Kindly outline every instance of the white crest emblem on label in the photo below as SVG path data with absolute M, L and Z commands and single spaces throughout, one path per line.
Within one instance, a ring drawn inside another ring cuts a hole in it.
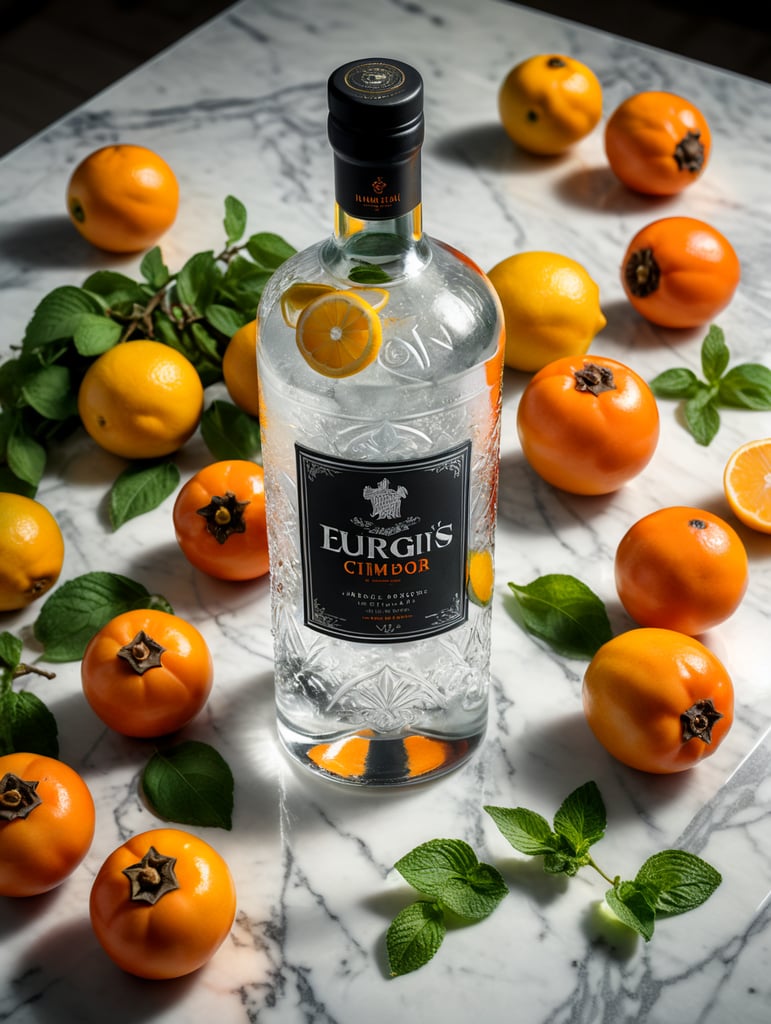
M 367 485 L 362 492 L 364 498 L 371 502 L 373 519 L 399 519 L 401 515 L 401 502 L 407 495 L 407 489 L 401 485 L 394 489 L 389 487 L 390 481 L 385 477 L 374 487 Z

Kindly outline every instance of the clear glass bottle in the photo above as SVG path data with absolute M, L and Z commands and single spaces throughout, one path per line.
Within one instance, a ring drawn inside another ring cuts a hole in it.
M 258 311 L 258 367 L 268 521 L 278 734 L 288 751 L 305 766 L 330 778 L 358 785 L 399 785 L 433 778 L 466 761 L 484 736 L 488 714 L 492 572 L 498 472 L 503 321 L 498 299 L 483 273 L 466 256 L 422 233 L 419 154 L 423 138 L 423 83 L 417 71 L 399 61 L 379 58 L 350 62 L 329 76 L 329 137 L 334 153 L 336 202 L 333 235 L 287 261 L 267 284 Z

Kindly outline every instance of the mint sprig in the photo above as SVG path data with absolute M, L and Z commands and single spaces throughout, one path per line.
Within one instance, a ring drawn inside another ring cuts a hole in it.
M 719 410 L 720 406 L 760 411 L 771 411 L 771 369 L 756 363 L 744 363 L 728 369 L 730 354 L 723 331 L 719 326 L 711 325 L 702 343 L 701 360 L 702 380 L 689 368 L 675 368 L 661 373 L 649 382 L 652 392 L 659 398 L 681 400 L 684 420 L 688 430 L 699 444 L 707 447 L 719 431 L 721 421 Z
M 605 893 L 605 902 L 622 922 L 649 941 L 657 918 L 684 913 L 701 905 L 711 896 L 722 880 L 719 872 L 700 858 L 686 851 L 673 849 L 661 851 L 646 860 L 633 880 L 622 880 L 619 876 L 611 877 L 597 865 L 589 850 L 605 835 L 606 811 L 599 789 L 594 782 L 588 782 L 571 793 L 556 812 L 552 827 L 540 814 L 525 808 L 484 807 L 512 847 L 529 856 L 540 855 L 544 857 L 544 871 L 572 876 L 583 867 L 592 867 L 611 886 Z
M 570 658 L 591 658 L 602 645 L 613 636 L 605 605 L 586 584 L 568 574 L 546 574 L 523 586 L 509 581 L 508 585 L 515 599 L 514 616 L 525 629 L 551 646 L 557 653 Z
M 0 635 L 0 756 L 17 752 L 29 752 L 57 758 L 59 752 L 58 729 L 55 717 L 44 703 L 32 692 L 14 689 L 15 681 L 30 672 L 52 678 L 53 674 L 21 662 L 23 646 L 22 641 L 5 630 Z
M 497 869 L 479 861 L 473 849 L 464 841 L 456 839 L 435 839 L 420 845 L 396 862 L 395 868 L 424 898 L 403 909 L 392 922 L 387 932 L 386 941 L 391 976 L 395 977 L 415 970 L 427 963 L 438 950 L 446 934 L 448 912 L 466 922 L 479 921 L 489 916 L 508 892 L 506 884 Z

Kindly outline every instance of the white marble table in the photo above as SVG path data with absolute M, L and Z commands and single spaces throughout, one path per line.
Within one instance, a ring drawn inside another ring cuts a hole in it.
M 520 630 L 506 612 L 507 581 L 525 582 L 545 572 L 572 572 L 606 601 L 615 630 L 628 627 L 613 586 L 612 559 L 617 542 L 634 519 L 665 504 L 702 505 L 731 518 L 720 487 L 724 460 L 746 438 L 771 435 L 770 414 L 727 411 L 713 445 L 702 449 L 684 432 L 671 403 L 662 403 L 662 443 L 640 478 L 607 499 L 571 499 L 533 478 L 519 452 L 513 419 L 525 377 L 506 374 L 491 711 L 487 744 L 467 766 L 433 785 L 404 792 L 364 793 L 298 776 L 277 750 L 273 735 L 268 582 L 230 586 L 200 576 L 184 561 L 173 540 L 170 497 L 161 508 L 110 533 L 103 497 L 122 464 L 83 440 L 74 442 L 53 463 L 39 493 L 63 525 L 67 549 L 63 579 L 98 568 L 121 572 L 162 593 L 203 631 L 216 657 L 216 685 L 207 709 L 184 735 L 217 745 L 237 775 L 233 831 L 200 830 L 228 860 L 236 880 L 239 911 L 232 935 L 206 969 L 176 983 L 144 983 L 123 974 L 106 959 L 89 929 L 86 899 L 101 860 L 127 835 L 159 824 L 137 795 L 137 779 L 150 748 L 106 731 L 81 698 L 78 663 L 57 666 L 57 679 L 29 681 L 59 719 L 62 758 L 84 773 L 97 802 L 97 835 L 88 857 L 66 884 L 46 898 L 0 902 L 0 1021 L 69 1024 L 202 1021 L 337 1024 L 395 1021 L 486 1022 L 759 1024 L 771 1018 L 771 639 L 771 538 L 740 529 L 751 559 L 751 584 L 738 614 L 703 638 L 730 667 L 738 696 L 735 726 L 716 756 L 681 777 L 645 777 L 611 760 L 590 736 L 580 711 L 581 662 L 559 658 Z M 276 231 L 300 248 L 330 230 L 331 162 L 325 136 L 325 79 L 335 65 L 375 50 L 412 60 L 425 76 L 427 102 L 424 192 L 426 229 L 464 249 L 486 268 L 515 251 L 548 248 L 580 260 L 598 281 L 608 324 L 592 350 L 626 361 L 647 377 L 678 364 L 699 368 L 700 330 L 676 334 L 645 324 L 625 301 L 618 276 L 623 250 L 637 228 L 661 215 L 680 212 L 706 220 L 730 237 L 743 263 L 743 279 L 733 303 L 719 318 L 735 360 L 769 362 L 770 87 L 495 0 L 404 3 L 399 0 L 245 0 L 0 162 L 2 352 L 18 341 L 38 299 L 58 284 L 79 283 L 96 267 L 136 270 L 138 259 L 109 258 L 85 247 L 64 218 L 64 186 L 74 164 L 101 143 L 134 141 L 160 151 L 176 170 L 182 189 L 181 215 L 162 245 L 169 266 L 221 242 L 222 200 L 230 192 L 247 204 L 251 230 Z M 606 117 L 631 92 L 653 87 L 682 93 L 704 110 L 716 137 L 711 166 L 697 186 L 669 202 L 633 197 L 609 176 L 599 129 L 564 159 L 544 162 L 516 153 L 498 125 L 495 93 L 508 68 L 533 53 L 569 52 L 593 67 L 604 87 Z M 658 924 L 652 941 L 613 951 L 597 939 L 591 911 L 604 886 L 587 872 L 565 883 L 511 851 L 481 805 L 529 806 L 549 817 L 569 790 L 593 778 L 608 809 L 608 830 L 596 858 L 630 878 L 648 855 L 682 845 L 720 868 L 724 884 L 702 909 Z M 442 836 L 462 838 L 502 871 L 512 893 L 487 921 L 450 932 L 433 962 L 409 976 L 388 980 L 383 940 L 391 917 L 413 897 L 391 865 L 417 843 Z M 32 658 L 34 607 L 0 624 L 25 636 Z M 196 440 L 178 458 L 185 478 L 210 458 Z

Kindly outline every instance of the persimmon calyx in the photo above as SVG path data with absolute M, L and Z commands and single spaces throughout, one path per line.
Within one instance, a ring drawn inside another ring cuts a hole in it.
M 596 396 L 603 392 L 617 389 L 613 373 L 609 367 L 599 366 L 593 363 L 586 363 L 583 368 L 574 372 L 575 390 L 582 392 L 588 392 Z
M 227 491 L 224 496 L 214 495 L 208 505 L 196 510 L 197 514 L 202 516 L 206 521 L 207 528 L 218 543 L 224 544 L 233 533 L 245 533 L 246 527 L 244 512 L 250 501 L 239 501 L 233 492 Z
M 8 772 L 0 780 L 0 821 L 10 821 L 26 818 L 34 808 L 40 805 L 42 801 L 36 790 L 39 782 L 30 780 L 23 780 L 13 773 Z
M 700 132 L 689 132 L 677 144 L 674 151 L 674 158 L 679 169 L 695 173 L 699 172 L 703 168 L 705 150 L 700 138 Z
M 715 707 L 713 702 L 709 697 L 696 702 L 680 716 L 682 727 L 682 738 L 684 742 L 697 738 L 708 744 L 712 742 L 712 729 L 715 723 L 724 717 Z
M 164 647 L 147 634 L 144 630 L 140 630 L 130 642 L 118 650 L 117 656 L 127 661 L 133 670 L 141 675 L 152 667 L 159 667 L 163 664 L 161 659 L 166 650 Z
M 180 888 L 174 869 L 176 862 L 176 858 L 160 854 L 152 844 L 139 862 L 124 869 L 122 873 L 129 879 L 131 902 L 145 902 L 153 905 L 166 894 Z
M 659 287 L 661 272 L 658 264 L 655 259 L 652 248 L 648 247 L 631 252 L 624 269 L 625 280 L 632 294 L 638 298 L 642 298 L 655 292 Z

